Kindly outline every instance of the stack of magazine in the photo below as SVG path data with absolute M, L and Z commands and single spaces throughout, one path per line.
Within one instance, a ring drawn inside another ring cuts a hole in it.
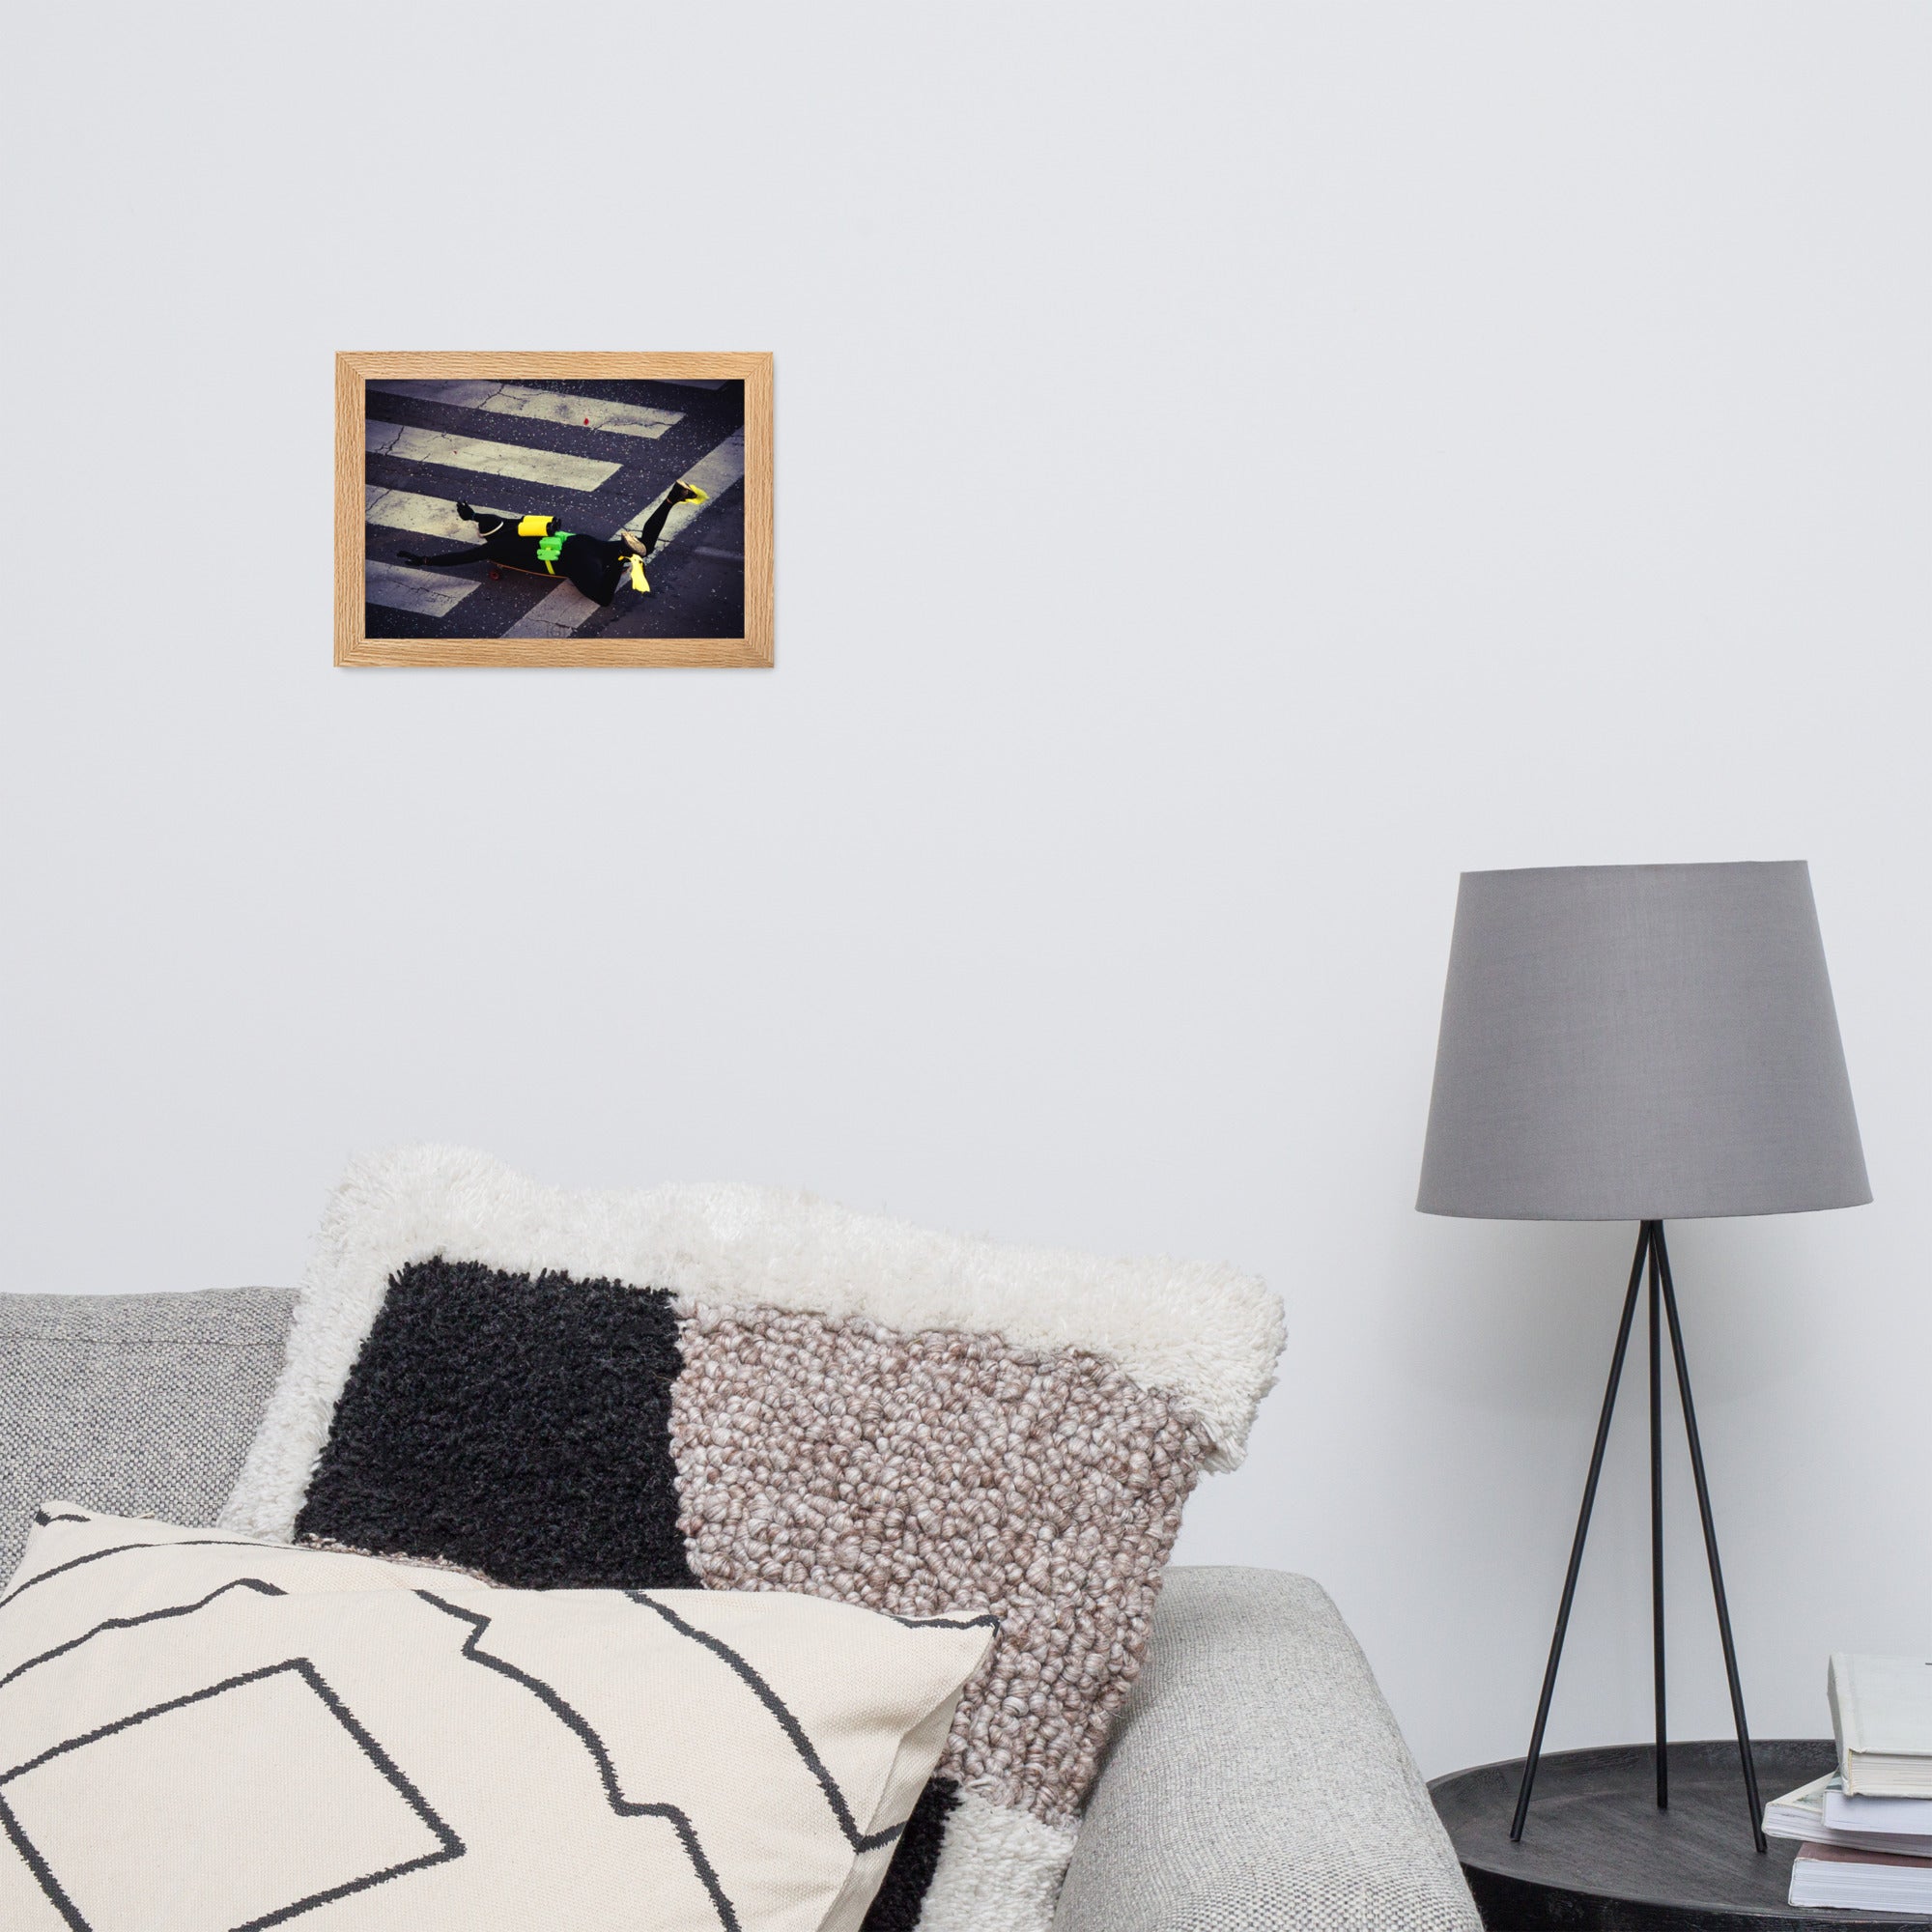
M 1838 1655 L 1832 1656 L 1827 1681 L 1839 1763 L 1833 1772 L 1768 1804 L 1764 1821 L 1766 1834 L 1802 1841 L 1793 1864 L 1789 1903 L 1799 1906 L 1904 1913 L 1932 1911 L 1932 1660 Z

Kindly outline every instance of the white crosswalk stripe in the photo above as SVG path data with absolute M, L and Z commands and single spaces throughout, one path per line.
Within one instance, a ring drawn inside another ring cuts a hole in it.
M 533 388 L 501 381 L 423 382 L 369 381 L 370 390 L 445 405 L 654 440 L 682 420 L 682 412 Z
M 601 607 L 567 582 L 556 585 L 503 635 L 512 638 L 560 638 L 573 636 Z M 712 501 L 743 477 L 745 466 L 744 434 L 741 429 L 701 458 L 677 480 L 705 492 Z M 681 502 L 672 507 L 658 541 L 656 555 L 708 507 L 708 503 Z M 637 534 L 669 492 L 668 487 L 623 527 Z M 648 577 L 652 562 L 646 559 L 644 567 Z
M 703 492 L 708 498 L 714 499 L 742 478 L 745 469 L 745 442 L 742 428 L 724 440 L 685 472 L 678 480 Z M 672 507 L 659 541 L 660 547 L 671 540 L 704 510 L 704 503 L 683 502 Z M 624 526 L 635 533 L 639 531 L 669 492 L 668 487 Z
M 444 573 L 414 569 L 372 558 L 365 560 L 365 598 L 368 603 L 440 618 L 479 587 L 479 580 L 457 577 Z
M 568 582 L 560 582 L 520 619 L 502 633 L 507 638 L 538 639 L 572 637 L 601 607 Z
M 370 454 L 380 453 L 406 460 L 514 478 L 587 493 L 596 489 L 619 471 L 621 465 L 370 419 L 366 424 L 366 447 Z
M 478 540 L 478 526 L 458 517 L 454 501 L 399 489 L 386 490 L 375 485 L 365 485 L 365 523 L 376 526 L 473 544 Z M 509 514 L 478 505 L 483 514 Z

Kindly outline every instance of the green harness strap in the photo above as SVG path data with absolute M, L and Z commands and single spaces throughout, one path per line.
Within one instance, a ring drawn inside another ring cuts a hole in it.
M 575 533 L 562 531 L 554 534 L 542 536 L 537 547 L 537 555 L 548 573 L 554 574 L 554 564 L 561 553 L 563 545 Z

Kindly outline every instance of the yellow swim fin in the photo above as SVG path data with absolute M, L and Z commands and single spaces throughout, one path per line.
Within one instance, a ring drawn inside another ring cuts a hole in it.
M 710 499 L 708 493 L 685 481 L 681 486 L 686 494 L 680 500 L 690 502 L 701 503 Z
M 649 592 L 651 587 L 644 574 L 640 559 L 633 555 L 630 560 L 632 589 L 641 592 Z

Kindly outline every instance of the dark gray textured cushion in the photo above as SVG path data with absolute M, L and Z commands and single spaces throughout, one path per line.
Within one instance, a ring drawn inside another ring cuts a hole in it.
M 294 1295 L 290 1291 L 245 1289 L 158 1295 L 81 1296 L 0 1294 L 0 1578 L 13 1574 L 35 1508 L 49 1496 L 70 1499 L 110 1514 L 145 1516 L 194 1525 L 212 1522 L 233 1484 L 281 1362 Z
M 1061 1894 L 1055 1932 L 1481 1932 L 1481 1923 L 1448 1838 L 1364 1656 L 1326 1594 L 1307 1577 L 1246 1568 L 1170 1568 L 1153 1615 L 1148 1662 L 1116 1728 Z

